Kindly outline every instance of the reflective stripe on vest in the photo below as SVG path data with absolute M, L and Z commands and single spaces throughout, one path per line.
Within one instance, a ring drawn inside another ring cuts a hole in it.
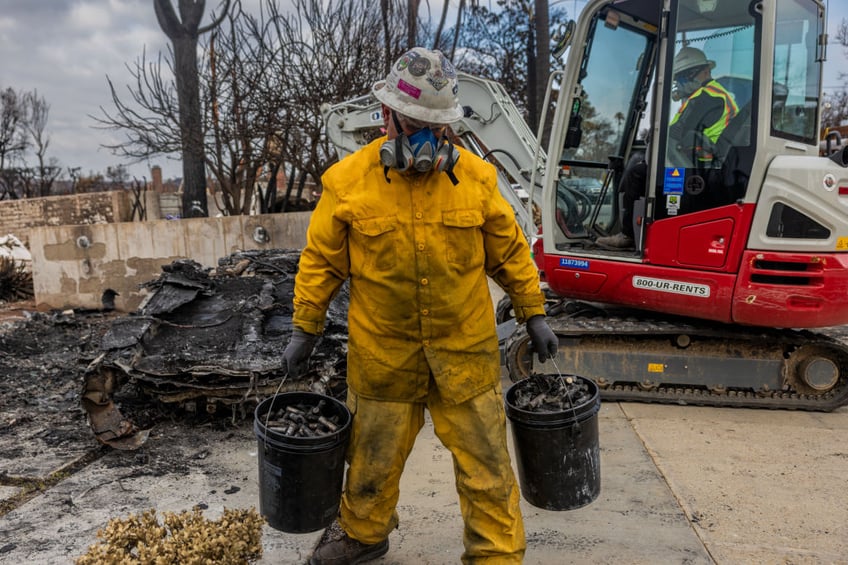
M 713 97 L 722 99 L 724 106 L 723 114 L 715 123 L 704 129 L 703 133 L 714 143 L 729 123 L 732 118 L 738 113 L 738 107 L 730 93 L 726 91 L 721 84 L 714 80 L 710 80 L 708 83 L 701 87 L 688 98 L 683 103 L 673 118 L 670 125 L 675 123 L 688 105 L 689 101 L 704 93 Z

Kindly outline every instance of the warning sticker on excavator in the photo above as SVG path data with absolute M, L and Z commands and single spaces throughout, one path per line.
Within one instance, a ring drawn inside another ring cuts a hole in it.
M 667 167 L 665 171 L 663 187 L 663 193 L 667 195 L 670 194 L 683 194 L 684 188 L 685 170 L 677 167 Z
M 647 371 L 653 373 L 660 373 L 664 372 L 664 364 L 662 363 L 648 363 Z
M 707 285 L 646 277 L 638 276 L 633 276 L 633 288 L 700 297 L 705 298 L 710 296 L 710 287 Z

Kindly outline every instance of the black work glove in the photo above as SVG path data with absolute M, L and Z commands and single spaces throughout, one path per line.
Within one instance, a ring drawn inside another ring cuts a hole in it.
M 316 335 L 309 334 L 298 329 L 293 329 L 290 340 L 285 349 L 283 355 L 283 369 L 287 371 L 288 377 L 292 379 L 300 379 L 305 373 L 308 365 L 308 361 L 317 339 Z
M 544 315 L 537 315 L 528 319 L 526 323 L 527 332 L 532 342 L 533 350 L 537 352 L 539 361 L 543 363 L 546 359 L 555 357 L 558 347 L 558 339 L 552 330 L 546 322 Z

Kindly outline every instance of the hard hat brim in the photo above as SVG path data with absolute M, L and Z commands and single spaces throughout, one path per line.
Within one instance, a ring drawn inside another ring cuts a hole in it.
M 704 61 L 699 61 L 691 62 L 681 66 L 678 70 L 676 67 L 673 71 L 674 75 L 676 75 L 682 72 L 699 67 L 704 65 L 709 66 L 710 70 L 714 69 L 716 66 L 716 62 L 712 60 L 705 59 Z
M 382 80 L 374 84 L 372 88 L 372 92 L 377 100 L 394 110 L 408 117 L 425 122 L 435 124 L 448 124 L 453 123 L 459 120 L 465 115 L 461 105 L 457 104 L 449 108 L 441 109 L 425 108 L 420 105 L 404 99 L 397 93 L 386 88 L 386 81 Z

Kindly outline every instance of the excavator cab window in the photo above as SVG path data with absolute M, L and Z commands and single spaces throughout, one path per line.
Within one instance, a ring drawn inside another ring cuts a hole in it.
M 819 104 L 819 64 L 823 57 L 822 49 L 823 17 L 819 7 L 810 1 L 805 2 L 785 3 L 777 5 L 777 23 L 775 33 L 774 64 L 774 84 L 772 94 L 771 133 L 775 136 L 811 144 L 817 143 L 818 137 L 816 112 Z
M 755 153 L 755 141 L 751 125 L 755 122 L 758 85 L 758 46 L 762 38 L 758 2 L 706 3 L 695 0 L 681 0 L 669 16 L 674 38 L 667 42 L 664 95 L 665 105 L 661 121 L 666 126 L 660 129 L 660 158 L 654 170 L 654 220 L 728 205 L 744 197 Z
M 562 172 L 557 188 L 557 224 L 568 238 L 587 237 L 592 227 L 597 225 L 603 231 L 609 231 L 618 221 L 618 206 L 615 198 L 617 182 L 644 110 L 657 36 L 657 28 L 640 17 L 607 6 L 596 15 L 584 48 L 579 78 L 579 95 L 572 99 L 568 127 L 560 160 Z

